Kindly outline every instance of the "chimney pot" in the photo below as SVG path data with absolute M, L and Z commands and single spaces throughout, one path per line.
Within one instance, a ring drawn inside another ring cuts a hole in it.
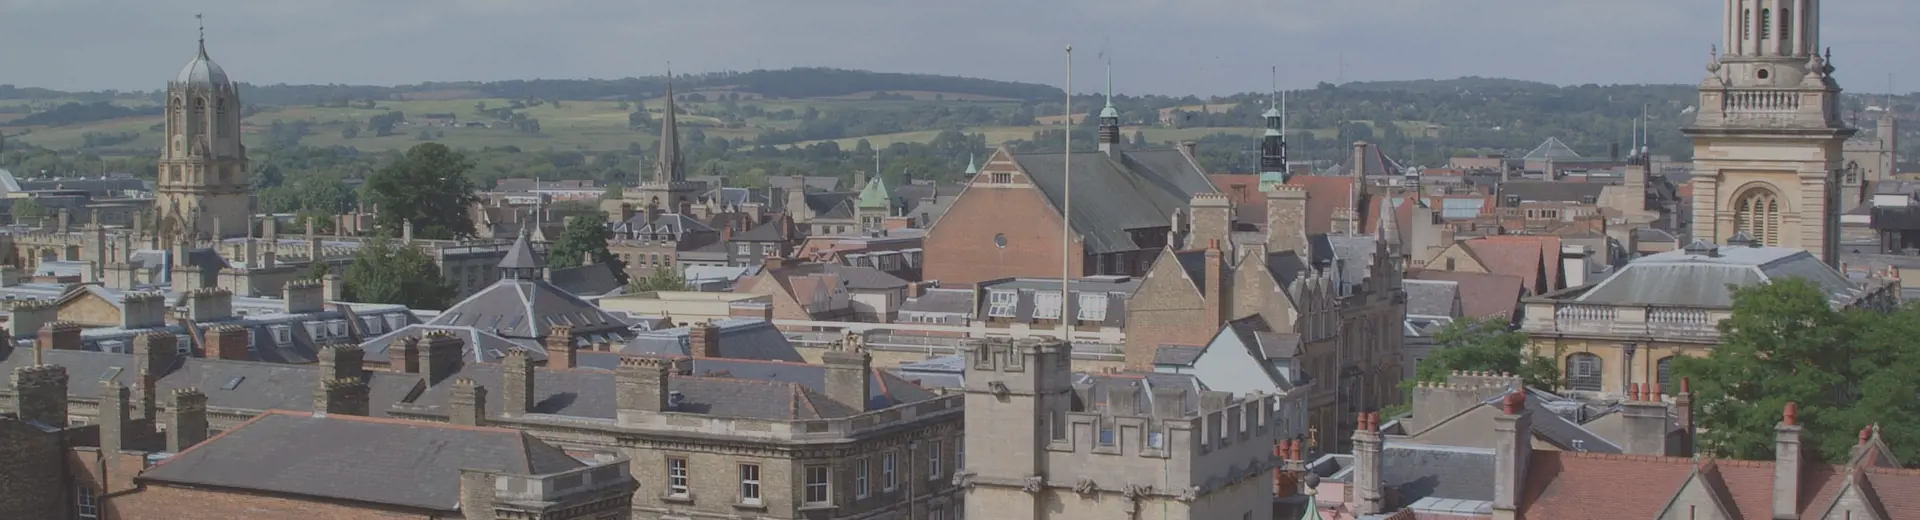
M 1787 402 L 1784 408 L 1783 415 L 1783 422 L 1785 425 L 1792 426 L 1797 425 L 1797 405 L 1793 402 Z

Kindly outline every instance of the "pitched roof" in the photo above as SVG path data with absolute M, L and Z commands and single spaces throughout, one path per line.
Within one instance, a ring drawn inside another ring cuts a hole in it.
M 156 395 L 165 395 L 174 389 L 197 388 L 206 393 L 209 407 L 262 411 L 271 409 L 311 411 L 319 373 L 315 365 L 297 365 L 184 357 L 155 383 Z M 68 350 L 49 350 L 42 352 L 44 363 L 66 367 L 70 380 L 68 395 L 74 398 L 92 400 L 100 398 L 100 381 L 111 379 L 129 388 L 136 387 L 139 377 L 137 359 L 131 354 Z M 420 379 L 418 375 L 367 371 L 370 408 L 375 415 L 383 415 L 389 406 L 405 397 Z M 0 373 L 10 373 L 15 368 L 35 364 L 33 350 L 15 348 L 0 352 Z
M 1410 315 L 1459 317 L 1461 313 L 1460 286 L 1459 282 L 1432 280 L 1403 279 L 1403 287 L 1407 295 L 1406 313 Z
M 139 475 L 142 481 L 248 490 L 445 511 L 458 510 L 461 469 L 482 469 L 521 475 L 552 473 L 586 466 L 559 449 L 516 430 L 344 416 L 318 416 L 276 410 L 166 459 Z
M 538 269 L 543 266 L 537 259 L 530 244 L 528 233 L 524 231 L 518 234 L 514 243 L 497 266 L 502 269 Z
M 1861 290 L 1837 271 L 1801 249 L 1770 247 L 1719 247 L 1715 256 L 1696 254 L 1680 249 L 1642 257 L 1633 261 L 1578 297 L 1576 301 L 1602 303 L 1694 306 L 1728 308 L 1732 305 L 1731 293 L 1726 286 L 1748 286 L 1790 277 L 1801 277 L 1811 282 L 1835 301 L 1849 300 Z
M 1393 158 L 1389 157 L 1379 145 L 1374 143 L 1365 143 L 1365 149 L 1362 153 L 1364 175 L 1369 177 L 1390 176 L 1402 175 L 1403 169 Z M 1354 166 L 1350 154 L 1342 164 L 1329 168 L 1324 175 L 1351 177 Z
M 1774 474 L 1773 461 L 1708 460 L 1697 463 L 1687 458 L 1534 450 L 1530 456 L 1522 514 L 1527 518 L 1570 520 L 1658 517 L 1671 501 L 1696 474 L 1708 480 L 1709 490 L 1720 495 L 1729 514 L 1738 519 L 1771 519 Z M 1809 520 L 1822 518 L 1841 488 L 1848 480 L 1842 467 L 1803 461 L 1798 517 Z M 1910 471 L 1874 468 L 1862 470 L 1870 477 L 1878 473 L 1908 490 L 1920 484 L 1920 476 Z M 1904 499 L 1900 507 L 1915 507 L 1916 500 Z
M 1205 351 L 1205 347 L 1188 345 L 1159 345 L 1155 352 L 1154 365 L 1192 366 Z
M 1479 318 L 1498 316 L 1512 317 L 1525 288 L 1525 282 L 1520 278 L 1508 275 L 1422 269 L 1412 271 L 1406 277 L 1410 279 L 1457 282 L 1462 317 Z
M 621 287 L 612 265 L 595 263 L 568 268 L 552 269 L 547 276 L 552 284 L 569 293 L 579 296 L 601 296 Z
M 874 175 L 861 190 L 858 197 L 859 206 L 863 208 L 887 208 L 891 203 L 891 195 L 884 181 L 884 177 L 880 175 Z
M 719 335 L 719 358 L 806 362 L 784 334 L 766 320 L 746 318 L 730 318 L 713 322 Z M 691 331 L 688 326 L 639 333 L 621 348 L 620 352 L 627 355 L 692 356 Z
M 1550 159 L 1557 160 L 1582 158 L 1579 154 L 1555 137 L 1550 137 L 1524 156 L 1523 160 L 1532 161 L 1542 161 Z
M 1240 221 L 1264 225 L 1266 221 L 1266 192 L 1260 190 L 1260 174 L 1223 174 L 1215 173 L 1208 176 L 1217 191 L 1228 195 Z
M 1573 182 L 1546 180 L 1513 180 L 1499 184 L 1498 191 L 1502 201 L 1517 196 L 1519 202 L 1550 202 L 1597 203 L 1607 185 L 1599 183 Z
M 1521 277 L 1535 293 L 1549 292 L 1558 288 L 1560 239 L 1552 236 L 1514 236 L 1503 235 L 1476 238 L 1461 242 L 1490 273 Z M 1531 287 L 1544 271 L 1546 287 Z
M 1215 192 L 1208 178 L 1183 153 L 1173 150 L 1123 152 L 1118 158 L 1099 152 L 1071 153 L 1074 179 L 1071 224 L 1085 239 L 1087 253 L 1095 254 L 1147 249 L 1134 241 L 1129 230 L 1170 226 L 1173 213 L 1186 209 L 1194 194 Z M 1056 211 L 1063 205 L 1065 190 L 1065 161 L 1059 153 L 1011 155 Z
M 1306 230 L 1307 234 L 1324 234 L 1332 231 L 1334 216 L 1351 208 L 1356 188 L 1353 179 L 1348 177 L 1298 175 L 1287 180 L 1287 185 L 1298 186 L 1307 192 Z

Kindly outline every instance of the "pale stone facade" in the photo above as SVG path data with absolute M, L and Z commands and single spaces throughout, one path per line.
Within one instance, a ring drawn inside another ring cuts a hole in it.
M 1279 440 L 1273 419 L 1274 397 L 1258 394 L 1237 397 L 1222 391 L 1197 395 L 1189 388 L 1149 387 L 1123 374 L 1107 378 L 1097 392 L 1088 376 L 1070 372 L 1069 346 L 1054 340 L 995 340 L 972 348 L 966 359 L 966 455 L 963 468 L 952 477 L 965 502 L 965 518 L 1005 520 L 1035 519 L 1072 520 L 1151 517 L 1175 520 L 1271 519 L 1273 502 L 1272 449 Z
M 222 68 L 211 60 L 202 39 L 198 54 L 168 86 L 165 110 L 165 127 L 167 140 L 158 163 L 156 209 L 161 217 L 163 236 L 182 237 L 189 234 L 221 238 L 245 235 L 251 210 L 249 194 L 251 183 L 241 129 L 242 107 L 236 84 L 231 81 Z
M 1838 262 L 1838 217 L 1843 143 L 1857 132 L 1839 119 L 1840 88 L 1831 76 L 1833 68 L 1820 54 L 1820 1 L 1799 0 L 1800 9 L 1790 9 L 1769 0 L 1726 0 L 1723 53 L 1707 66 L 1710 74 L 1700 85 L 1699 111 L 1694 125 L 1683 130 L 1694 140 L 1694 211 L 1692 238 L 1722 244 L 1735 233 L 1743 230 L 1764 245 L 1803 248 L 1830 265 Z

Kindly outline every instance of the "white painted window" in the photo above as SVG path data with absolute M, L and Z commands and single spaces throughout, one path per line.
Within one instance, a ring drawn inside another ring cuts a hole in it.
M 803 503 L 810 506 L 827 505 L 831 503 L 830 485 L 830 468 L 826 465 L 808 465 L 804 470 L 805 474 Z
M 275 341 L 279 344 L 291 343 L 291 331 L 288 326 L 280 325 L 272 328 Z
M 1037 291 L 1035 295 L 1035 299 L 1033 317 L 1037 319 L 1059 319 L 1062 314 L 1062 300 L 1060 292 Z
M 179 355 L 184 356 L 190 356 L 192 351 L 192 340 L 191 336 L 181 334 L 183 335 L 176 335 L 176 350 Z
M 761 505 L 760 472 L 760 467 L 756 464 L 739 464 L 740 490 L 740 503 L 748 505 Z
M 99 504 L 95 490 L 86 484 L 79 484 L 75 486 L 76 508 L 78 517 L 87 520 L 97 520 L 99 516 Z
M 681 497 L 689 496 L 688 477 L 688 462 L 686 458 L 671 457 L 667 459 L 668 473 L 668 487 L 670 496 Z
M 738 256 L 750 256 L 752 251 L 752 243 L 739 243 L 736 248 Z
M 857 460 L 854 469 L 854 484 L 855 498 L 859 499 L 868 497 L 870 493 L 869 484 L 870 459 L 864 457 Z
M 942 442 L 934 439 L 930 444 L 928 455 L 929 472 L 928 479 L 937 481 L 941 477 L 942 471 L 943 449 Z
M 1096 322 L 1104 321 L 1106 317 L 1108 304 L 1108 295 L 1104 293 L 1079 293 L 1078 298 L 1078 304 L 1077 319 L 1081 321 Z
M 1017 291 L 1009 290 L 990 290 L 989 295 L 989 302 L 988 317 L 1003 317 L 1008 318 L 1015 317 L 1015 310 L 1017 306 L 1018 296 Z
M 342 320 L 335 320 L 328 323 L 328 332 L 330 336 L 338 337 L 346 335 L 346 323 Z
M 882 470 L 884 485 L 884 490 L 889 492 L 893 491 L 897 488 L 896 455 L 893 453 L 888 453 L 883 456 L 883 466 Z

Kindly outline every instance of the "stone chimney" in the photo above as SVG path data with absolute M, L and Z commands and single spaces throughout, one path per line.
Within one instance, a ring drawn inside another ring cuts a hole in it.
M 857 411 L 864 412 L 871 397 L 870 380 L 872 376 L 872 356 L 856 341 L 842 343 L 837 347 L 823 353 L 821 364 L 825 366 L 825 391 L 828 398 L 841 404 L 848 406 Z
M 238 325 L 221 325 L 207 329 L 204 333 L 205 357 L 215 359 L 245 361 L 254 360 L 250 350 L 250 342 L 251 330 Z
M 35 338 L 45 325 L 58 320 L 58 309 L 49 302 L 45 302 L 34 300 L 17 300 L 8 306 L 11 313 L 9 327 L 13 335 L 24 338 Z M 48 348 L 49 344 L 42 340 L 38 347 L 43 349 Z
M 40 327 L 38 335 L 37 348 L 44 350 L 82 350 L 81 327 L 73 322 L 61 321 L 50 321 Z
M 646 415 L 670 410 L 670 375 L 671 361 L 663 358 L 639 357 L 622 358 L 615 375 L 616 379 L 617 423 L 622 424 L 631 424 L 641 421 Z
M 454 380 L 451 396 L 449 398 L 449 420 L 452 424 L 470 426 L 483 426 L 486 418 L 486 409 L 487 390 L 471 379 L 462 377 Z
M 1229 238 L 1233 223 L 1231 202 L 1226 195 L 1218 193 L 1198 193 L 1191 198 L 1189 214 L 1192 220 L 1187 244 L 1208 244 L 1215 241 L 1224 242 Z
M 502 384 L 504 388 L 504 401 L 501 409 L 502 415 L 515 416 L 531 412 L 537 403 L 535 395 L 535 376 L 533 362 L 528 352 L 520 349 L 513 349 L 507 352 L 502 362 Z
M 164 295 L 156 292 L 146 292 L 132 291 L 122 294 L 122 329 L 133 330 L 163 327 L 167 320 L 167 307 Z
M 1668 423 L 1666 406 L 1660 399 L 1660 390 L 1657 384 L 1635 383 L 1629 389 L 1628 399 L 1620 404 L 1623 422 L 1624 450 L 1630 454 L 1664 456 L 1669 455 L 1667 444 Z
M 771 304 L 758 302 L 734 302 L 729 305 L 729 317 L 755 318 L 770 321 L 772 320 L 773 308 Z
M 336 302 L 344 299 L 343 293 L 345 284 L 340 275 L 330 271 L 322 278 L 323 297 L 326 302 Z
M 170 402 L 163 416 L 166 433 L 165 438 L 167 451 L 177 453 L 185 450 L 207 439 L 209 435 L 209 425 L 207 417 L 207 396 L 199 390 L 191 388 L 184 388 L 172 391 Z
M 101 380 L 101 396 L 95 422 L 99 423 L 99 442 L 100 452 L 111 456 L 123 450 L 129 443 L 132 424 L 131 410 L 132 404 L 129 390 L 114 379 Z
M 1565 287 L 1577 287 L 1587 284 L 1587 277 L 1590 271 L 1587 260 L 1590 252 L 1586 246 L 1578 245 L 1562 245 L 1560 255 L 1562 278 Z
M 1226 277 L 1224 261 L 1219 240 L 1210 241 L 1204 254 L 1205 272 L 1205 311 L 1206 323 L 1195 325 L 1208 327 L 1212 330 L 1218 330 L 1219 326 L 1226 322 L 1225 315 L 1231 304 L 1226 295 Z
M 1363 516 L 1380 514 L 1385 511 L 1385 493 L 1383 479 L 1382 453 L 1383 441 L 1379 428 L 1379 413 L 1359 413 L 1357 428 L 1353 437 L 1353 455 L 1355 467 L 1353 477 L 1355 513 Z
M 1680 384 L 1680 391 L 1675 395 L 1674 412 L 1678 425 L 1681 430 L 1678 451 L 1680 456 L 1690 457 L 1694 455 L 1693 443 L 1694 439 L 1693 411 L 1692 406 L 1693 401 L 1688 378 L 1682 378 Z
M 1267 201 L 1266 230 L 1266 247 L 1268 252 L 1275 253 L 1289 251 L 1301 252 L 1303 257 L 1309 248 L 1306 236 L 1307 203 L 1308 195 L 1306 191 L 1297 186 L 1281 184 L 1274 186 L 1272 190 L 1266 193 Z
M 63 207 L 57 210 L 57 231 L 64 233 L 70 231 L 71 223 L 71 214 L 69 209 Z
M 1184 154 L 1190 158 L 1197 158 L 1197 141 L 1186 140 L 1179 143 L 1180 149 Z
M 1497 520 L 1511 520 L 1517 518 L 1523 498 L 1532 446 L 1531 412 L 1526 408 L 1525 389 L 1518 389 L 1503 398 L 1501 414 L 1495 416 L 1495 469 L 1493 501 L 1493 518 Z
M 416 336 L 409 336 L 394 339 L 388 346 L 389 366 L 389 371 L 404 373 L 418 373 L 420 369 L 419 360 L 420 338 Z
M 321 377 L 331 379 L 359 379 L 365 377 L 364 364 L 365 353 L 361 347 L 351 343 L 342 343 L 323 347 L 318 354 L 318 364 L 321 373 Z
M 327 379 L 323 378 L 315 395 L 314 415 L 342 415 L 365 416 L 370 415 L 369 387 L 363 379 Z
M 696 323 L 689 325 L 689 345 L 692 356 L 696 358 L 718 358 L 723 357 L 720 353 L 720 329 L 710 321 Z
M 572 369 L 578 366 L 577 358 L 576 339 L 572 332 L 570 326 L 556 325 L 550 328 L 549 333 L 543 342 L 547 356 L 547 364 L 548 368 L 565 369 Z
M 426 374 L 429 385 L 438 384 L 458 370 L 461 364 L 465 343 L 457 336 L 442 329 L 426 332 L 423 342 L 425 343 L 419 355 L 421 359 L 418 363 L 421 371 Z
M 1366 185 L 1366 157 L 1370 145 L 1365 141 L 1356 141 L 1352 146 L 1352 151 L 1349 175 L 1355 180 L 1355 189 L 1357 190 Z
M 11 407 L 20 419 L 39 423 L 56 428 L 65 428 L 68 424 L 68 389 L 69 379 L 65 367 L 54 365 L 30 365 L 15 368 L 11 382 L 12 400 Z
M 162 331 L 148 331 L 135 336 L 132 346 L 136 367 L 137 382 L 135 390 L 140 396 L 142 407 L 142 418 L 157 419 L 157 393 L 156 389 L 158 380 L 171 372 L 179 357 L 177 337 L 170 333 Z
M 1797 421 L 1797 404 L 1790 402 L 1785 405 L 1782 420 L 1776 427 L 1776 446 L 1772 500 L 1772 518 L 1798 518 L 1798 506 L 1800 501 L 1803 448 L 1801 440 L 1802 428 Z
M 222 320 L 232 317 L 232 292 L 226 289 L 217 287 L 206 287 L 188 291 L 186 295 L 189 319 L 197 323 L 203 323 Z
M 325 296 L 323 282 L 316 280 L 294 280 L 287 283 L 283 292 L 283 311 L 288 314 L 300 314 L 320 312 L 324 310 Z

